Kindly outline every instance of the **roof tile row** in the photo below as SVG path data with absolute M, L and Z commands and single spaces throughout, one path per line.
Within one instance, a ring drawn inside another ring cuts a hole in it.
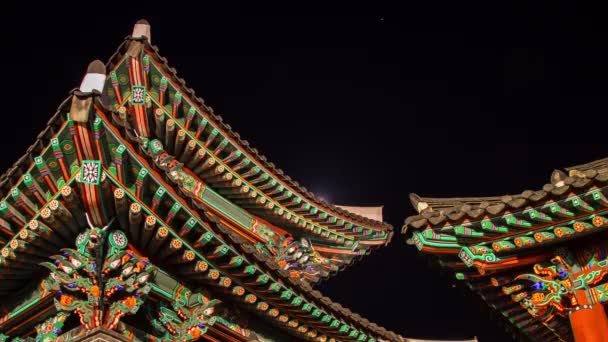
M 420 229 L 430 224 L 436 226 L 445 222 L 457 223 L 467 219 L 479 219 L 485 216 L 493 217 L 510 210 L 521 210 L 528 206 L 535 205 L 542 201 L 557 200 L 567 196 L 570 192 L 588 188 L 595 184 L 602 185 L 608 182 L 608 157 L 593 162 L 568 168 L 569 175 L 562 171 L 556 169 L 551 176 L 551 182 L 544 185 L 541 190 L 526 190 L 519 194 L 487 197 L 437 198 L 421 197 L 415 194 L 410 194 L 410 201 L 419 214 L 406 218 L 402 233 L 406 232 L 409 227 Z

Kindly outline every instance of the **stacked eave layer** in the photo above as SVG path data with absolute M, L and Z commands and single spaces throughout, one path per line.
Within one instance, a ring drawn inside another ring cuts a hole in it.
M 150 44 L 147 39 L 140 39 L 142 47 L 149 58 L 150 82 L 159 89 L 163 76 L 166 88 L 164 97 L 171 100 L 162 104 L 173 113 L 175 105 L 180 108 L 175 111 L 177 129 L 190 130 L 191 136 L 201 135 L 197 139 L 215 159 L 218 165 L 225 166 L 225 172 L 242 181 L 239 185 L 246 185 L 259 196 L 267 200 L 263 203 L 256 202 L 248 209 L 274 223 L 291 226 L 296 230 L 305 230 L 302 234 L 314 237 L 331 245 L 339 244 L 348 247 L 357 242 L 363 245 L 377 246 L 388 243 L 392 235 L 392 225 L 369 219 L 347 211 L 320 199 L 286 175 L 238 134 L 200 98 L 196 96 L 194 90 L 188 88 L 185 81 L 177 76 L 177 71 L 169 65 L 167 59 L 160 55 L 156 46 Z M 124 60 L 129 46 L 133 39 L 128 39 L 109 60 L 109 69 L 115 70 Z M 214 134 L 210 141 L 208 135 L 197 132 L 194 126 L 202 121 L 209 125 L 203 129 Z M 123 84 L 117 74 L 119 92 L 126 92 L 130 91 L 127 79 Z M 111 83 L 106 89 L 109 97 L 117 98 Z M 270 211 L 266 208 L 271 202 L 273 205 Z M 179 100 L 175 100 L 174 95 L 179 93 Z M 211 143 L 214 149 L 207 149 Z M 155 75 L 160 79 L 154 80 Z
M 329 214 L 305 199 L 310 193 L 298 186 L 299 192 L 288 186 L 292 181 L 263 157 L 227 125 L 188 88 L 183 80 L 177 77 L 175 69 L 169 67 L 165 58 L 158 55 L 158 49 L 148 43 L 146 39 L 128 39 L 111 58 L 108 66 L 111 70 L 106 87 L 106 100 L 120 108 L 131 92 L 128 59 L 128 48 L 138 44 L 144 54 L 142 60 L 146 82 L 153 100 L 147 106 L 155 108 L 153 117 L 174 124 L 171 140 L 177 135 L 183 137 L 184 145 L 190 144 L 195 148 L 192 160 L 196 161 L 197 157 L 206 158 L 205 162 L 213 162 L 213 170 L 202 171 L 199 167 L 197 174 L 205 183 L 240 208 L 290 232 L 297 239 L 302 238 L 309 239 L 320 254 L 330 260 L 331 267 L 319 278 L 324 278 L 351 264 L 357 259 L 373 250 L 388 243 L 392 236 L 392 227 L 388 224 L 364 218 L 332 206 L 339 215 Z M 153 132 L 162 139 L 167 139 L 167 131 Z

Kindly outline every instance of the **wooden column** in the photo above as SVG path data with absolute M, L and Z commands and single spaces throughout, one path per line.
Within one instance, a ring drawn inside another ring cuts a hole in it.
M 579 306 L 575 307 L 569 316 L 570 322 L 575 340 L 575 342 L 608 342 L 608 319 L 603 305 L 599 303 L 595 304 L 589 304 L 587 300 L 585 290 L 578 290 L 575 295 L 579 301 Z

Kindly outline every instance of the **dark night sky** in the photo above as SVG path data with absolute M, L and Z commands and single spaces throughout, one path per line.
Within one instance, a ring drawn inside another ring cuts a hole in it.
M 43 8 L 33 16 L 28 10 L 5 13 L 3 52 L 3 119 L 7 126 L 0 138 L 3 156 L 0 166 L 3 171 L 22 155 L 71 88 L 78 86 L 88 63 L 95 58 L 107 60 L 140 17 L 152 23 L 152 39 L 180 76 L 238 132 L 293 177 L 314 192 L 335 203 L 349 205 L 385 205 L 385 219 L 399 231 L 406 216 L 414 214 L 407 197 L 410 192 L 431 196 L 465 196 L 506 194 L 543 186 L 553 169 L 606 157 L 607 74 L 606 19 L 588 4 L 546 2 L 535 7 L 451 1 L 446 4 L 430 2 L 403 7 L 377 2 L 371 7 L 350 4 L 334 8 L 307 3 L 291 7 L 263 5 L 217 5 L 197 8 L 168 1 L 161 10 L 144 2 L 122 9 L 119 2 L 99 4 L 97 9 L 55 9 L 52 15 Z M 398 233 L 391 243 L 320 286 L 322 292 L 374 322 L 408 337 L 450 339 L 478 336 L 481 341 L 511 341 L 478 299 L 453 284 L 452 277 L 432 269 Z

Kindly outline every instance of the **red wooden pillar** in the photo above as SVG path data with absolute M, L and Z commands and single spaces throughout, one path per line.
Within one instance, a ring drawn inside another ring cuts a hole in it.
M 593 305 L 589 304 L 584 290 L 578 290 L 575 295 L 579 301 L 579 306 L 572 311 L 569 317 L 575 341 L 576 342 L 608 342 L 608 319 L 603 305 L 599 303 Z

